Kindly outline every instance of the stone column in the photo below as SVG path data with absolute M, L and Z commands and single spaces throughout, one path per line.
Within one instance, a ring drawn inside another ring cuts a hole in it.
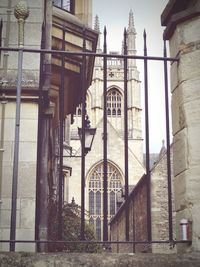
M 164 34 L 164 39 L 169 40 L 170 52 L 170 57 L 179 57 L 179 62 L 175 62 L 171 64 L 171 82 L 172 104 L 172 127 L 173 131 L 174 175 L 175 204 L 176 214 L 176 229 L 177 239 L 182 239 L 180 220 L 185 219 L 189 220 L 190 233 L 189 237 L 192 241 L 192 245 L 178 246 L 178 250 L 183 249 L 187 251 L 193 250 L 200 251 L 200 29 L 200 1 L 178 1 L 170 0 L 161 16 L 162 25 L 166 27 Z

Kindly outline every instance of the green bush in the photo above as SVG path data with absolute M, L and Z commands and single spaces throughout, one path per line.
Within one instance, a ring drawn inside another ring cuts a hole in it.
M 81 225 L 81 207 L 78 205 L 73 201 L 70 203 L 68 203 L 63 206 L 62 217 L 63 232 L 62 239 L 65 241 L 81 241 L 81 231 L 80 233 Z M 51 245 L 49 248 L 50 251 L 55 251 L 76 252 L 88 252 L 92 253 L 101 252 L 101 247 L 99 244 L 95 243 L 95 235 L 93 227 L 86 222 L 85 223 L 85 231 L 84 233 L 85 239 L 83 243 L 66 243 L 54 245 Z M 58 222 L 56 218 L 54 216 L 54 218 L 51 222 L 51 233 L 50 231 L 51 240 L 56 240 L 57 238 L 56 239 L 57 234 L 56 233 L 58 229 Z M 94 241 L 94 243 L 86 243 L 86 241 Z

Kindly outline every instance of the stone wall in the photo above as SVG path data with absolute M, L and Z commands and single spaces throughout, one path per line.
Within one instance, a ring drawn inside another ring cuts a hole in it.
M 36 169 L 37 143 L 37 124 L 38 110 L 37 103 L 24 103 L 21 105 L 20 138 L 19 146 L 18 189 L 17 207 L 16 230 L 16 239 L 28 239 L 33 240 L 35 235 L 35 211 Z M 15 102 L 8 101 L 6 105 L 5 110 L 5 115 L 2 119 L 2 103 L 0 106 L 0 126 L 4 121 L 4 139 L 2 173 L 2 181 L 0 211 L 0 239 L 6 240 L 10 239 L 10 225 L 11 203 L 12 182 L 13 168 L 15 121 L 15 111 L 16 107 Z M 16 249 L 19 250 L 27 250 L 29 251 L 34 250 L 34 245 L 17 244 Z M 10 245 L 5 243 L 0 243 L 0 250 L 6 251 Z
M 151 171 L 151 221 L 152 241 L 165 241 L 169 240 L 169 226 L 168 203 L 167 158 L 166 149 L 162 148 L 158 159 Z M 139 241 L 145 241 L 148 239 L 147 228 L 148 224 L 147 211 L 147 183 L 146 176 L 143 176 L 131 193 L 129 197 L 129 214 L 130 240 Z M 114 218 L 111 223 L 111 240 L 116 240 L 125 241 L 125 205 L 123 205 Z M 134 246 L 116 245 L 112 246 L 114 252 L 125 252 L 123 251 L 144 252 L 149 251 L 150 247 L 139 244 Z M 153 243 L 150 250 L 154 253 L 176 253 L 176 247 L 172 247 L 169 243 Z M 174 231 L 173 236 L 174 240 L 176 239 L 175 226 L 175 216 L 174 203 L 173 206 L 173 229 Z M 172 187 L 172 204 L 174 197 Z M 173 171 L 172 176 L 173 178 Z
M 35 54 L 23 53 L 22 89 L 20 129 L 19 152 L 18 179 L 16 230 L 16 239 L 28 239 L 33 240 L 35 237 L 35 209 L 36 187 L 36 169 L 37 147 L 38 116 L 37 92 L 39 83 L 40 54 Z M 1 170 L 0 181 L 0 239 L 10 239 L 11 194 L 12 188 L 13 165 L 14 151 L 15 127 L 16 101 L 16 94 L 18 67 L 18 53 L 11 51 L 1 52 L 0 69 L 0 88 L 1 92 L 0 97 L 0 139 L 1 148 L 0 166 Z M 43 19 L 43 1 L 35 0 L 37 1 L 29 1 L 29 14 L 24 26 L 24 47 L 29 48 L 40 48 L 41 40 L 41 31 Z M 3 47 L 18 47 L 18 22 L 14 14 L 14 8 L 19 1 L 13 0 L 6 1 L 2 0 L 0 4 L 1 13 L 0 17 L 3 21 L 2 44 Z M 35 251 L 35 245 L 31 244 L 16 244 L 16 250 L 31 251 Z M 5 251 L 9 249 L 9 244 L 5 243 L 0 243 L 0 249 Z
M 44 254 L 16 253 L 8 254 L 0 254 L 0 267 L 75 267 L 73 266 L 80 267 L 132 267 L 130 266 L 139 267 L 200 267 L 200 255 L 193 253 L 189 254 L 173 255 L 169 256 L 165 254 L 131 254 L 133 253 L 125 254 L 106 253 L 98 254 L 91 254 L 75 253 L 71 254 L 67 253 L 63 254 Z
M 189 249 L 200 251 L 200 194 L 199 196 L 200 188 L 199 178 L 200 174 L 200 155 L 199 151 L 200 145 L 200 92 L 200 34 L 199 30 L 200 26 L 200 1 L 188 1 L 187 5 L 181 5 L 181 1 L 169 1 L 168 5 L 162 15 L 162 23 L 166 28 L 164 38 L 169 40 L 170 52 L 170 56 L 179 58 L 179 62 L 173 62 L 171 66 L 171 81 L 172 103 L 172 126 L 173 130 L 174 176 L 175 205 L 176 215 L 176 221 L 177 239 L 182 239 L 179 225 L 181 219 L 189 219 L 192 236 L 187 237 L 192 240 L 192 245 Z
M 161 152 L 157 161 L 151 171 L 151 208 L 152 230 L 152 240 L 169 240 L 169 226 L 168 203 L 168 181 L 167 162 L 167 158 L 166 149 L 161 149 Z M 169 244 L 152 244 L 152 253 L 176 253 L 176 247 L 173 247 Z M 172 222 L 173 228 L 173 239 L 176 240 L 175 225 L 175 220 L 174 197 L 173 182 L 172 159 L 172 152 L 171 155 L 171 162 L 172 196 L 171 194 L 172 202 L 172 212 L 173 224 Z
M 193 248 L 200 250 L 200 244 L 199 240 L 200 232 L 200 200 L 199 194 L 200 188 L 199 178 L 200 172 L 199 166 L 200 162 L 200 155 L 199 151 L 200 143 L 200 116 L 199 118 L 200 108 L 199 88 L 200 80 L 200 69 L 197 67 L 200 63 L 200 56 L 199 43 L 200 37 L 199 33 L 200 21 L 200 17 L 195 18 L 179 25 L 176 32 L 172 38 L 170 44 L 170 50 L 172 57 L 180 53 L 180 62 L 172 64 L 172 72 L 173 78 L 171 86 L 172 90 L 172 111 L 173 121 L 174 149 L 175 201 L 175 205 L 177 213 L 177 231 L 179 228 L 180 219 L 187 218 L 193 225 Z M 177 232 L 180 239 L 180 231 Z
M 147 189 L 147 179 L 146 175 L 144 175 L 129 195 L 128 202 L 124 202 L 120 208 L 117 213 L 111 221 L 110 225 L 111 233 L 111 241 L 125 241 L 126 239 L 125 231 L 126 219 L 126 205 L 128 205 L 129 213 L 129 237 L 130 241 L 147 241 L 148 237 L 147 228 L 147 193 L 146 195 Z M 150 246 L 143 244 L 128 245 L 126 244 L 112 244 L 112 252 L 150 252 L 151 250 Z

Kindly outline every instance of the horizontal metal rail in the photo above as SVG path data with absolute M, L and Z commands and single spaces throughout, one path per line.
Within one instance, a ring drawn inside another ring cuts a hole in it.
M 149 60 L 168 61 L 173 61 L 171 62 L 177 61 L 175 62 L 179 61 L 179 58 L 177 57 L 173 58 L 169 57 L 164 57 L 150 56 L 146 56 L 128 55 L 119 55 L 107 54 L 103 53 L 101 54 L 90 52 L 75 52 L 59 50 L 38 49 L 18 48 L 4 47 L 0 47 L 0 51 L 12 51 L 17 52 L 21 50 L 24 52 L 31 53 L 37 53 L 56 54 L 72 55 L 83 56 L 83 55 L 88 56 L 101 57 L 125 59 L 125 58 L 130 59 L 138 59 L 145 60 L 143 59 Z
M 51 243 L 54 244 L 52 243 L 74 244 L 190 244 L 193 242 L 190 240 L 161 240 L 143 241 L 103 241 L 72 241 L 58 240 L 52 241 L 54 240 L 0 240 L 0 243 L 40 243 L 47 243 L 47 244 Z

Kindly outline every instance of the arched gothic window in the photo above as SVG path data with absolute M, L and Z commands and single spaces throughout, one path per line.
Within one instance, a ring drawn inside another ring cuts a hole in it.
M 110 90 L 109 90 L 107 94 L 107 115 L 111 117 L 116 117 L 121 116 L 122 102 L 122 96 L 120 92 L 115 88 L 114 88 Z
M 96 233 L 96 237 L 98 240 L 102 240 L 103 232 L 103 163 L 101 162 L 93 169 L 90 175 L 89 180 L 89 221 L 94 227 Z M 107 168 L 108 188 L 108 220 L 110 220 L 117 211 L 117 192 L 121 191 L 122 185 L 122 177 L 118 169 L 112 164 L 108 162 Z

